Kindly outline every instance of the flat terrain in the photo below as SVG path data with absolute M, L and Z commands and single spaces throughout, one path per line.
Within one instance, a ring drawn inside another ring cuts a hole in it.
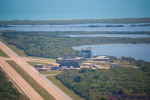
M 109 68 L 111 64 L 112 63 L 116 63 L 120 65 L 121 67 L 130 68 L 134 68 L 138 67 L 134 64 L 132 64 L 128 61 L 127 61 L 113 60 L 115 61 L 111 62 L 98 62 L 86 61 L 83 63 L 87 63 L 94 64 L 100 66 L 100 68 L 102 68 L 109 69 Z M 80 65 L 83 66 L 83 65 L 84 64 Z
M 23 60 L 25 61 L 32 66 L 34 66 L 36 64 L 43 64 L 44 66 L 48 64 L 55 65 L 53 66 L 58 66 L 60 64 L 56 63 L 56 60 L 51 58 L 42 58 L 28 57 L 24 57 L 21 59 L 25 59 Z
M 5 61 L 17 72 L 20 76 L 24 78 L 33 89 L 40 94 L 40 97 L 41 95 L 43 99 L 46 100 L 54 100 L 54 98 L 40 85 L 29 75 L 19 66 L 13 61 L 7 61 L 9 60 Z
M 112 23 L 116 24 L 125 23 L 148 23 L 150 22 L 150 18 L 122 18 L 120 19 L 82 19 L 76 20 L 78 19 L 74 20 L 36 20 L 38 21 L 34 20 L 22 20 L 6 21 L 0 21 L 0 24 L 3 25 L 60 25 L 75 24 L 79 24 L 94 23 Z
M 68 88 L 60 82 L 60 81 L 56 79 L 54 74 L 51 73 L 61 73 L 61 71 L 59 72 L 51 72 L 53 71 L 49 72 L 50 73 L 48 77 L 47 75 L 46 77 L 57 86 L 62 90 L 69 96 L 74 100 L 85 100 L 79 96 L 78 95 L 73 92 L 75 91 L 72 91 L 72 90 Z M 44 73 L 47 74 L 49 73 Z
M 4 41 L 2 37 L 0 37 L 0 41 L 4 43 L 7 47 L 11 48 L 11 50 L 16 52 L 19 56 L 26 56 L 23 50 L 21 50 L 15 47 L 17 46 L 13 45 L 10 45 L 6 42 Z
M 5 60 L 12 60 L 16 62 L 16 64 L 17 64 L 26 72 L 39 84 L 50 94 L 57 100 L 68 100 L 72 99 L 63 95 L 59 94 L 59 92 L 57 91 L 51 86 L 39 77 L 38 74 L 37 74 L 32 70 L 29 68 L 27 63 L 20 57 L 11 50 L 1 42 L 0 43 L 0 49 L 4 51 L 10 58 L 4 58 L 0 59 L 3 61 L 0 63 L 4 63 L 5 65 L 4 61 L 5 63 Z M 28 92 L 32 94 L 34 93 L 30 92 Z M 21 75 L 17 75 L 18 77 Z M 7 72 L 10 73 L 12 72 Z M 33 99 L 36 100 L 38 99 Z M 3 64 L 2 66 L 4 66 Z
M 0 49 L 0 56 L 3 57 L 8 58 L 10 57 L 6 54 Z
M 11 78 L 17 85 L 24 93 L 24 94 L 28 95 L 26 96 L 32 100 L 43 100 L 43 98 L 29 85 L 16 71 L 8 64 L 7 63 L 5 60 L 0 60 L 0 65 L 5 72 L 7 73 L 10 78 L 11 76 Z
M 64 71 L 41 71 L 40 73 L 45 75 L 58 74 L 62 73 Z

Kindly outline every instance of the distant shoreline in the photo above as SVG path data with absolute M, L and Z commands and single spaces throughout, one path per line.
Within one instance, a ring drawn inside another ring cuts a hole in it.
M 112 24 L 127 24 L 142 23 L 150 23 L 150 18 L 122 18 L 120 19 L 81 19 L 75 20 L 77 19 L 73 20 L 18 20 L 4 21 L 0 21 L 0 25 L 62 25 L 77 24 L 81 24 L 96 23 L 105 23 L 109 24 L 107 23 Z

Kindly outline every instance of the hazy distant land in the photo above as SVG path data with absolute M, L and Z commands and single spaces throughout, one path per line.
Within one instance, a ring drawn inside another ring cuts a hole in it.
M 136 23 L 150 23 L 150 18 L 122 18 L 120 19 L 86 19 L 70 20 L 20 20 L 4 21 L 0 21 L 0 25 L 60 25 L 75 24 L 80 24 L 95 23 L 102 23 L 117 24 L 127 24 L 131 23 L 129 24 Z

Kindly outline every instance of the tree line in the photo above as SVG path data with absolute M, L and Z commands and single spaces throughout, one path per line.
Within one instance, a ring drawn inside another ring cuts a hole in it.
M 19 100 L 20 96 L 20 94 L 18 90 L 14 88 L 12 82 L 8 82 L 4 73 L 0 70 L 0 99 L 3 100 Z
M 1 36 L 7 43 L 11 45 L 15 45 L 18 48 L 24 51 L 27 56 L 33 56 L 42 57 L 55 58 L 63 56 L 64 54 L 68 54 L 69 55 L 74 54 L 78 56 L 78 53 L 79 51 L 73 49 L 72 47 L 75 46 L 87 45 L 100 44 L 104 44 L 123 43 L 134 43 L 132 44 L 141 43 L 150 43 L 150 38 L 128 38 L 122 37 L 124 38 L 114 37 L 75 37 L 61 36 L 59 35 L 72 34 L 78 34 L 78 32 L 26 32 L 8 31 L 4 31 L 2 35 L 1 33 Z M 88 31 L 87 34 L 89 34 Z M 85 33 L 87 32 L 82 32 Z
M 135 60 L 135 61 L 139 68 L 127 68 L 119 67 L 107 69 L 100 69 L 96 70 L 83 68 L 80 70 L 68 70 L 56 76 L 56 79 L 60 80 L 62 83 L 70 89 L 74 91 L 74 92 L 87 100 L 105 100 L 109 99 L 114 100 L 126 100 L 124 99 L 132 100 L 130 99 L 137 100 L 149 100 L 150 98 L 150 62 L 148 62 L 141 60 Z
M 76 24 L 82 24 L 97 23 L 107 23 L 111 24 L 109 23 L 116 24 L 120 24 L 135 23 L 150 23 L 150 18 L 123 18 L 119 19 L 85 19 L 73 20 L 75 19 L 69 20 L 20 20 L 4 21 L 0 21 L 0 25 L 3 25 L 1 26 L 6 25 L 61 25 Z

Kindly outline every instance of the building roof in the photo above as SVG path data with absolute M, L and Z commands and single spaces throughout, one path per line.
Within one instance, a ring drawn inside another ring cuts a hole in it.
M 99 56 L 95 58 L 91 58 L 94 59 L 110 59 L 105 57 L 107 56 Z

